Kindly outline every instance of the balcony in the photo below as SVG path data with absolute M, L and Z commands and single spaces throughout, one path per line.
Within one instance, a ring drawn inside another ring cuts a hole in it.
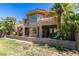
M 33 27 L 46 25 L 56 25 L 57 24 L 57 20 L 55 18 L 55 20 L 51 18 L 53 17 L 47 17 L 45 18 L 39 18 L 38 17 L 37 22 L 35 22 L 29 23 L 29 27 Z

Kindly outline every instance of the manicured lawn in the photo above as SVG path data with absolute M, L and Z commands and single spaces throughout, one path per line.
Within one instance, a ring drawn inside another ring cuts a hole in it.
M 17 46 L 17 42 L 16 44 L 15 40 L 9 40 L 2 38 L 0 40 L 0 55 L 10 55 L 11 51 L 13 51 Z
M 55 47 L 50 47 L 46 45 L 45 46 L 41 46 L 34 44 L 30 44 L 26 43 L 18 42 L 15 40 L 11 40 L 8 38 L 0 38 L 0 55 L 3 56 L 12 56 L 10 55 L 15 56 L 51 56 L 52 55 L 57 56 L 58 54 L 58 56 L 62 55 L 60 56 L 64 55 L 62 56 L 67 55 L 75 55 L 73 56 L 78 55 L 79 55 L 79 52 L 74 50 L 70 51 L 72 50 L 64 49 L 66 50 Z

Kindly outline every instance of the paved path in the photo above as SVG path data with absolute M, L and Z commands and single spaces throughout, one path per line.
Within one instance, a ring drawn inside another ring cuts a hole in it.
M 11 39 L 7 38 L 5 39 L 12 40 L 16 40 L 16 42 L 23 43 L 34 44 L 31 42 L 26 41 L 15 39 Z
M 26 41 L 20 40 L 16 40 L 16 42 L 25 43 L 32 44 L 34 43 Z

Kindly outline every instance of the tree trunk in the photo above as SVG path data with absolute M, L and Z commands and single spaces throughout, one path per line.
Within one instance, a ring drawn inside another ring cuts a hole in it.
M 61 12 L 58 16 L 58 23 L 57 27 L 60 31 L 61 29 Z

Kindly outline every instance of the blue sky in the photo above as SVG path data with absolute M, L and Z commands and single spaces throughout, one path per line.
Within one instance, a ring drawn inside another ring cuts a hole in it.
M 50 10 L 48 9 L 52 7 L 52 4 L 46 3 L 0 3 L 0 17 L 11 16 L 16 17 L 17 21 L 22 20 L 22 18 L 24 18 L 26 13 L 31 12 L 29 11 L 33 10 L 37 8 L 46 10 Z

